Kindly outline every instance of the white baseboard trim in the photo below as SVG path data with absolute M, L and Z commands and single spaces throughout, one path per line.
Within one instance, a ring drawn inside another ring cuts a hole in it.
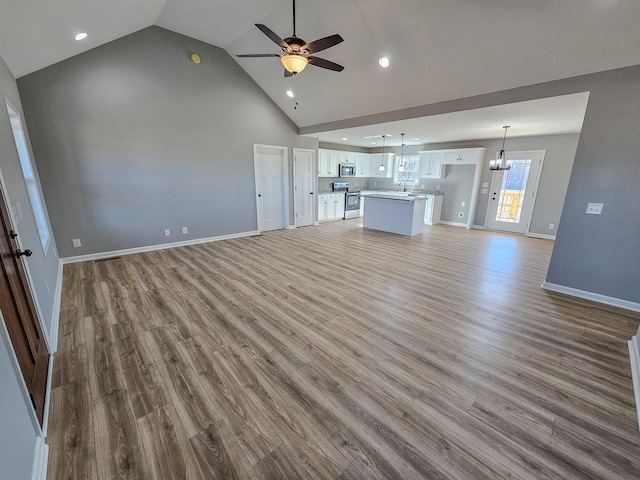
M 287 228 L 287 230 L 292 230 L 297 228 L 297 226 L 295 225 L 289 225 Z
M 47 467 L 49 447 L 45 442 L 43 437 L 37 435 L 32 470 L 31 480 L 46 480 L 47 472 Z
M 48 424 L 50 409 L 51 398 L 53 378 L 53 368 L 55 356 L 52 353 L 49 358 L 49 361 L 46 386 L 45 399 L 44 411 L 42 429 L 42 434 L 43 438 L 46 438 L 48 434 Z
M 613 306 L 638 312 L 640 312 L 640 304 L 638 303 L 590 292 L 548 282 L 544 282 L 541 286 L 543 289 L 565 294 Z
M 629 354 L 632 374 L 633 386 L 637 416 L 638 416 L 638 424 L 640 429 L 640 342 L 637 335 L 634 335 L 631 340 L 628 341 Z
M 51 340 L 50 347 L 50 354 L 52 355 L 57 352 L 59 326 L 59 322 L 61 303 L 63 272 L 63 262 L 59 260 L 56 280 L 56 284 L 54 292 L 54 299 L 51 317 L 51 328 L 49 334 Z
M 555 240 L 556 239 L 556 235 L 552 235 L 533 233 L 530 232 L 526 234 L 528 236 L 527 237 L 543 239 Z
M 486 230 L 486 226 L 480 225 L 472 225 L 472 229 L 485 230 Z
M 139 247 L 91 254 L 62 258 L 61 261 L 63 264 L 67 264 L 111 257 L 166 249 L 199 244 L 243 237 L 259 235 L 260 231 L 253 231 L 243 232 L 199 239 Z
M 467 227 L 467 223 L 461 223 L 457 222 L 445 221 L 442 220 L 438 223 L 453 226 L 462 227 L 466 228 Z

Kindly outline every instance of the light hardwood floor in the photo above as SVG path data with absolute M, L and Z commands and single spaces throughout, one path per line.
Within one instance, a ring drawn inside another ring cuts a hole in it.
M 59 348 L 55 358 L 48 444 L 50 448 L 49 479 L 368 479 L 591 479 L 640 478 L 640 444 L 626 342 L 638 327 L 639 315 L 541 290 L 553 245 L 551 241 L 438 225 L 413 238 L 362 230 L 359 219 L 263 235 L 65 266 Z

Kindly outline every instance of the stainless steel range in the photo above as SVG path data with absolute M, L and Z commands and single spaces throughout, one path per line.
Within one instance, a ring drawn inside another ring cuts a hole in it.
M 361 199 L 359 191 L 351 192 L 349 190 L 349 182 L 333 182 L 333 192 L 345 192 L 345 207 L 344 218 L 347 219 L 355 218 L 359 217 L 360 213 L 360 203 Z

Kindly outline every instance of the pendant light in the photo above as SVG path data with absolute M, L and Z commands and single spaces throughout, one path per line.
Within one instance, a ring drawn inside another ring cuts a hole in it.
M 385 172 L 384 159 L 384 151 L 385 145 L 386 135 L 382 135 L 383 140 L 383 144 L 381 158 L 381 162 L 380 166 L 378 170 L 380 172 Z
M 402 140 L 401 147 L 401 160 L 397 171 L 401 173 L 405 171 L 404 156 L 404 145 L 405 147 L 404 141 L 404 137 L 405 133 L 401 133 Z
M 490 161 L 490 170 L 509 170 L 511 167 L 511 161 L 507 161 L 505 157 L 505 148 L 504 150 L 505 145 L 507 130 L 511 126 L 503 126 L 504 130 L 505 130 L 503 140 L 502 148 L 499 153 L 498 158 Z

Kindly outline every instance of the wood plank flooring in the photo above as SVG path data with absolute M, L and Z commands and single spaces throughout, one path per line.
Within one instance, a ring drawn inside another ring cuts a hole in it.
M 640 443 L 626 342 L 638 329 L 639 315 L 541 290 L 553 245 L 550 241 L 441 225 L 425 227 L 423 236 L 405 237 L 361 229 L 360 218 L 250 237 L 64 266 L 59 350 L 55 357 L 48 443 L 50 447 L 48 479 L 404 479 L 640 479 Z

